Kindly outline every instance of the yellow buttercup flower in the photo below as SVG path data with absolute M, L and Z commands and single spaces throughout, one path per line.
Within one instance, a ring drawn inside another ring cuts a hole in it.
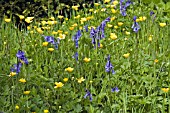
M 23 78 L 21 78 L 20 80 L 19 78 L 19 82 L 24 83 L 27 81 Z
M 23 15 L 19 15 L 20 20 L 23 20 L 25 17 Z
M 30 30 L 32 28 L 29 26 L 27 26 L 27 30 Z
M 162 91 L 166 93 L 169 91 L 169 88 L 161 88 Z
M 102 46 L 101 42 L 99 48 L 103 48 L 103 44 Z
M 119 26 L 114 26 L 115 29 L 119 28 L 117 27 Z
M 101 4 L 97 3 L 94 3 L 95 6 L 99 6 Z
M 71 26 L 76 27 L 79 25 L 76 23 Z
M 73 9 L 77 11 L 79 6 L 78 5 L 76 6 L 72 6 L 72 10 Z
M 44 43 L 41 45 L 46 46 L 48 45 L 48 42 L 42 42 Z
M 64 32 L 61 30 L 56 31 L 59 33 L 60 33 Z
M 162 27 L 166 26 L 166 23 L 160 23 L 158 24 Z
M 70 30 L 74 30 L 74 27 L 69 27 Z
M 63 87 L 64 84 L 61 82 L 55 82 L 55 85 L 57 85 L 53 88 L 59 88 Z
M 75 69 L 73 68 L 69 67 L 64 70 L 70 72 L 71 72 Z
M 93 12 L 95 10 L 93 9 L 89 9 L 90 12 Z
M 24 91 L 25 96 L 26 95 L 30 94 L 30 91 Z
M 25 22 L 30 23 L 31 23 L 34 18 L 35 17 L 27 17 L 26 19 L 25 17 Z
M 45 21 L 41 21 L 42 25 L 44 25 L 48 23 Z
M 128 58 L 130 55 L 130 53 L 129 53 L 122 55 L 126 58 Z
M 122 26 L 124 24 L 122 22 L 118 22 L 118 26 Z
M 85 81 L 84 77 L 80 77 L 82 78 L 77 79 L 78 83 L 83 83 L 81 82 Z
M 63 81 L 66 82 L 68 81 L 68 78 L 64 78 Z
M 6 21 L 7 23 L 11 21 L 11 19 L 5 19 L 5 23 Z
M 113 4 L 116 5 L 119 3 L 117 0 L 113 1 Z
M 154 62 L 156 63 L 160 60 L 157 59 L 155 59 Z
M 110 38 L 114 40 L 117 39 L 117 35 L 114 33 L 110 33 Z
M 110 0 L 104 0 L 104 3 L 106 3 L 110 2 Z
M 18 111 L 19 108 L 18 104 L 17 106 L 16 104 L 15 109 L 17 109 Z
M 126 36 L 127 35 L 130 35 L 130 32 L 125 31 Z
M 14 76 L 18 73 L 15 72 L 11 72 L 9 76 Z
M 114 9 L 111 9 L 112 13 L 116 14 L 114 13 L 118 12 Z
M 54 35 L 58 34 L 58 32 L 54 31 L 51 33 Z
M 61 19 L 65 16 L 59 15 L 58 18 Z
M 56 19 L 53 17 L 48 18 L 53 21 Z
M 82 60 L 84 60 L 84 62 L 90 62 L 91 59 L 86 57 Z
M 150 35 L 148 39 L 150 41 L 152 41 L 152 35 Z
M 68 33 L 68 32 L 64 32 L 66 36 Z
M 115 20 L 115 16 L 113 17 L 111 17 L 111 21 Z
M 50 52 L 54 51 L 54 48 L 48 48 L 49 53 Z
M 64 34 L 59 34 L 59 37 L 57 38 L 61 39 L 65 39 L 66 35 Z
M 106 25 L 110 28 L 114 26 L 110 24 Z
M 78 15 L 73 18 L 76 19 L 80 18 L 80 15 Z
M 38 33 L 43 34 L 43 30 L 40 28 L 38 28 L 36 29 Z
M 45 108 L 44 113 L 48 113 L 50 112 L 46 109 Z

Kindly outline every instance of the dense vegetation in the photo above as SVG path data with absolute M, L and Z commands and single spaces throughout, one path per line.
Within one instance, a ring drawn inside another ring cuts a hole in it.
M 148 1 L 148 0 L 139 1 L 121 0 L 103 0 L 103 2 L 96 1 L 92 3 L 80 1 L 82 3 L 73 2 L 68 5 L 59 1 L 49 1 L 47 5 L 43 0 L 32 1 L 33 4 L 26 3 L 24 7 L 19 0 L 15 2 L 3 2 L 3 8 L 0 10 L 3 15 L 0 21 L 0 52 L 0 111 L 7 113 L 80 113 L 102 113 L 118 113 L 125 113 L 129 112 L 136 113 L 146 113 L 159 112 L 166 113 L 170 112 L 170 57 L 170 35 L 169 31 L 170 13 L 170 2 L 159 0 Z M 54 8 L 54 2 L 59 5 Z M 11 9 L 10 11 L 4 9 Z

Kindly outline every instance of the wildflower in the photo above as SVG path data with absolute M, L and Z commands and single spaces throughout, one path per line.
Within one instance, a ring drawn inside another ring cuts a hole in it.
M 30 91 L 24 91 L 25 96 L 26 95 L 30 94 Z
M 139 24 L 136 22 L 136 16 L 133 17 L 134 23 L 132 26 L 133 31 L 137 33 L 140 28 Z
M 25 17 L 23 15 L 19 15 L 20 20 L 23 20 Z
M 60 33 L 58 38 L 61 39 L 65 39 L 66 35 L 64 34 L 62 34 Z
M 74 30 L 74 27 L 69 27 L 70 30 Z
M 111 9 L 111 11 L 114 15 L 117 11 L 115 9 Z
M 161 88 L 162 91 L 166 93 L 169 91 L 169 88 Z
M 83 59 L 85 62 L 89 62 L 91 59 L 86 57 Z
M 88 25 L 85 25 L 84 27 L 86 31 L 87 33 L 88 31 Z
M 18 110 L 19 108 L 18 104 L 17 106 L 16 104 L 15 109 Z
M 111 92 L 119 92 L 120 90 L 119 91 L 118 87 L 115 87 L 111 89 Z
M 125 31 L 126 36 L 127 35 L 130 35 L 130 32 Z
M 117 39 L 117 35 L 114 33 L 110 33 L 110 38 L 114 40 Z
M 41 21 L 42 25 L 44 25 L 48 23 L 45 21 Z
M 53 31 L 52 34 L 54 35 L 58 34 L 58 32 Z
M 57 85 L 53 88 L 59 88 L 63 87 L 64 84 L 61 82 L 55 82 L 55 85 Z
M 59 15 L 58 18 L 61 19 L 65 16 Z
M 84 77 L 80 77 L 82 78 L 77 79 L 78 83 L 83 83 L 81 82 L 85 81 Z
M 41 35 L 44 37 L 45 41 L 50 43 L 54 45 L 56 49 L 58 49 L 59 40 L 58 38 L 57 42 L 58 41 L 57 43 L 54 39 L 55 38 L 51 36 L 47 36 Z
M 48 18 L 53 21 L 56 19 L 53 17 Z
M 18 73 L 15 72 L 11 72 L 9 76 L 14 76 Z
M 158 24 L 162 27 L 166 26 L 166 23 L 160 23 Z
M 128 53 L 123 55 L 125 58 L 128 58 L 130 54 L 131 53 Z
M 72 39 L 75 43 L 76 48 L 78 48 L 78 41 L 82 35 L 80 30 L 78 30 L 76 34 L 72 37 Z
M 113 0 L 113 5 L 115 5 L 115 7 L 118 3 L 118 1 L 116 0 L 114 2 Z
M 104 3 L 109 3 L 111 1 L 109 0 L 104 0 Z
M 115 29 L 119 28 L 117 27 L 119 26 L 114 26 Z
M 107 65 L 106 63 L 105 68 L 106 72 L 112 72 L 112 74 L 115 74 L 115 71 L 113 70 L 113 66 L 110 61 L 110 55 L 108 55 L 107 60 Z
M 75 60 L 78 61 L 78 52 L 76 52 L 73 56 L 73 58 L 77 59 Z
M 68 78 L 64 78 L 63 81 L 66 82 L 68 81 Z
M 5 23 L 6 21 L 7 23 L 11 21 L 11 19 L 5 19 Z
M 64 70 L 70 72 L 71 72 L 75 69 L 73 68 L 69 67 Z
M 38 28 L 36 29 L 38 33 L 43 34 L 43 30 L 40 28 Z
M 99 48 L 103 48 L 103 46 L 100 42 L 99 47 Z
M 159 63 L 157 62 L 160 60 L 156 59 L 154 61 L 155 63 Z
M 28 64 L 28 60 L 25 56 L 25 53 L 22 51 L 20 49 L 16 55 L 17 57 L 18 58 L 26 64 Z
M 95 6 L 99 6 L 101 4 L 97 3 L 94 3 Z
M 150 35 L 148 39 L 150 41 L 152 41 L 152 35 Z
M 48 113 L 49 112 L 46 108 L 44 111 L 44 113 Z
M 20 80 L 19 78 L 19 82 L 24 83 L 27 81 L 23 78 L 21 78 Z
M 118 22 L 118 26 L 122 26 L 124 24 L 122 22 Z
M 26 19 L 25 17 L 25 22 L 30 23 L 33 21 L 31 20 L 35 17 L 27 17 Z
M 30 30 L 32 28 L 29 26 L 27 26 L 27 29 Z
M 150 11 L 150 16 L 153 16 L 151 15 L 156 14 L 152 11 Z
M 23 64 L 19 62 L 18 64 L 14 64 L 12 68 L 10 68 L 11 74 L 10 72 L 10 76 L 14 76 L 20 72 L 20 69 L 22 65 Z
M 49 53 L 50 52 L 54 51 L 54 48 L 48 48 Z
M 108 23 L 108 27 L 110 28 L 114 25 L 109 24 Z
M 76 6 L 72 6 L 72 10 L 73 9 L 77 11 L 79 6 L 78 5 Z
M 89 90 L 86 89 L 86 93 L 84 97 L 85 98 L 89 97 L 89 100 L 92 101 L 92 95 Z

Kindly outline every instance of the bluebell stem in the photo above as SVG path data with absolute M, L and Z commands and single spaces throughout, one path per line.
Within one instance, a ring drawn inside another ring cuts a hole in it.
M 118 87 L 115 87 L 111 89 L 111 92 L 119 92 L 120 90 L 119 91 Z
M 20 71 L 21 66 L 22 68 L 22 63 L 19 62 L 18 64 L 14 64 L 10 69 L 11 72 L 16 72 L 18 74 Z
M 86 89 L 86 93 L 84 97 L 85 98 L 89 97 L 89 100 L 92 101 L 92 95 L 89 90 Z
M 82 35 L 80 30 L 77 31 L 77 32 L 72 38 L 75 43 L 75 47 L 78 48 L 78 41 L 79 39 Z

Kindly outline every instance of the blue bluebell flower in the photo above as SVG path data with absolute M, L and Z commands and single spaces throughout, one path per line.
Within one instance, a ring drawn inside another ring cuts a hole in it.
M 120 90 L 119 91 L 118 87 L 115 87 L 111 89 L 111 92 L 119 92 Z
M 113 75 L 114 73 L 115 75 L 115 72 L 113 68 L 113 64 L 112 66 L 110 59 L 110 55 L 108 55 L 107 60 L 107 62 L 105 66 L 105 71 L 110 73 L 111 71 Z
M 75 47 L 78 48 L 78 42 L 80 38 L 82 35 L 80 30 L 78 30 L 76 34 L 72 37 L 72 39 L 75 43 Z
M 155 13 L 152 11 L 150 11 L 150 16 L 154 15 Z
M 43 36 L 45 41 L 50 43 L 53 44 L 56 49 L 58 49 L 59 40 L 58 38 L 57 43 L 54 38 L 55 37 L 50 36 L 46 36 L 42 35 Z
M 20 50 L 19 50 L 16 55 L 19 60 L 21 60 L 26 64 L 28 64 L 28 59 L 26 57 L 24 52 Z
M 92 95 L 89 90 L 86 89 L 86 93 L 84 97 L 85 98 L 89 97 L 89 100 L 92 101 Z
M 134 16 L 133 18 L 134 22 L 132 26 L 133 31 L 137 33 L 140 28 L 139 24 L 136 22 L 136 18 L 138 17 Z
M 88 32 L 88 25 L 85 25 L 84 27 L 86 32 Z
M 75 60 L 78 61 L 78 52 L 76 52 L 73 56 L 73 58 L 77 59 Z
M 10 69 L 11 72 L 16 72 L 18 74 L 19 73 L 22 66 L 22 63 L 19 62 L 18 64 L 14 64 Z
M 131 0 L 126 1 L 125 5 L 123 5 L 124 0 L 120 0 L 120 14 L 121 12 L 122 16 L 126 16 L 127 15 L 126 12 L 127 7 L 128 7 L 132 4 Z

